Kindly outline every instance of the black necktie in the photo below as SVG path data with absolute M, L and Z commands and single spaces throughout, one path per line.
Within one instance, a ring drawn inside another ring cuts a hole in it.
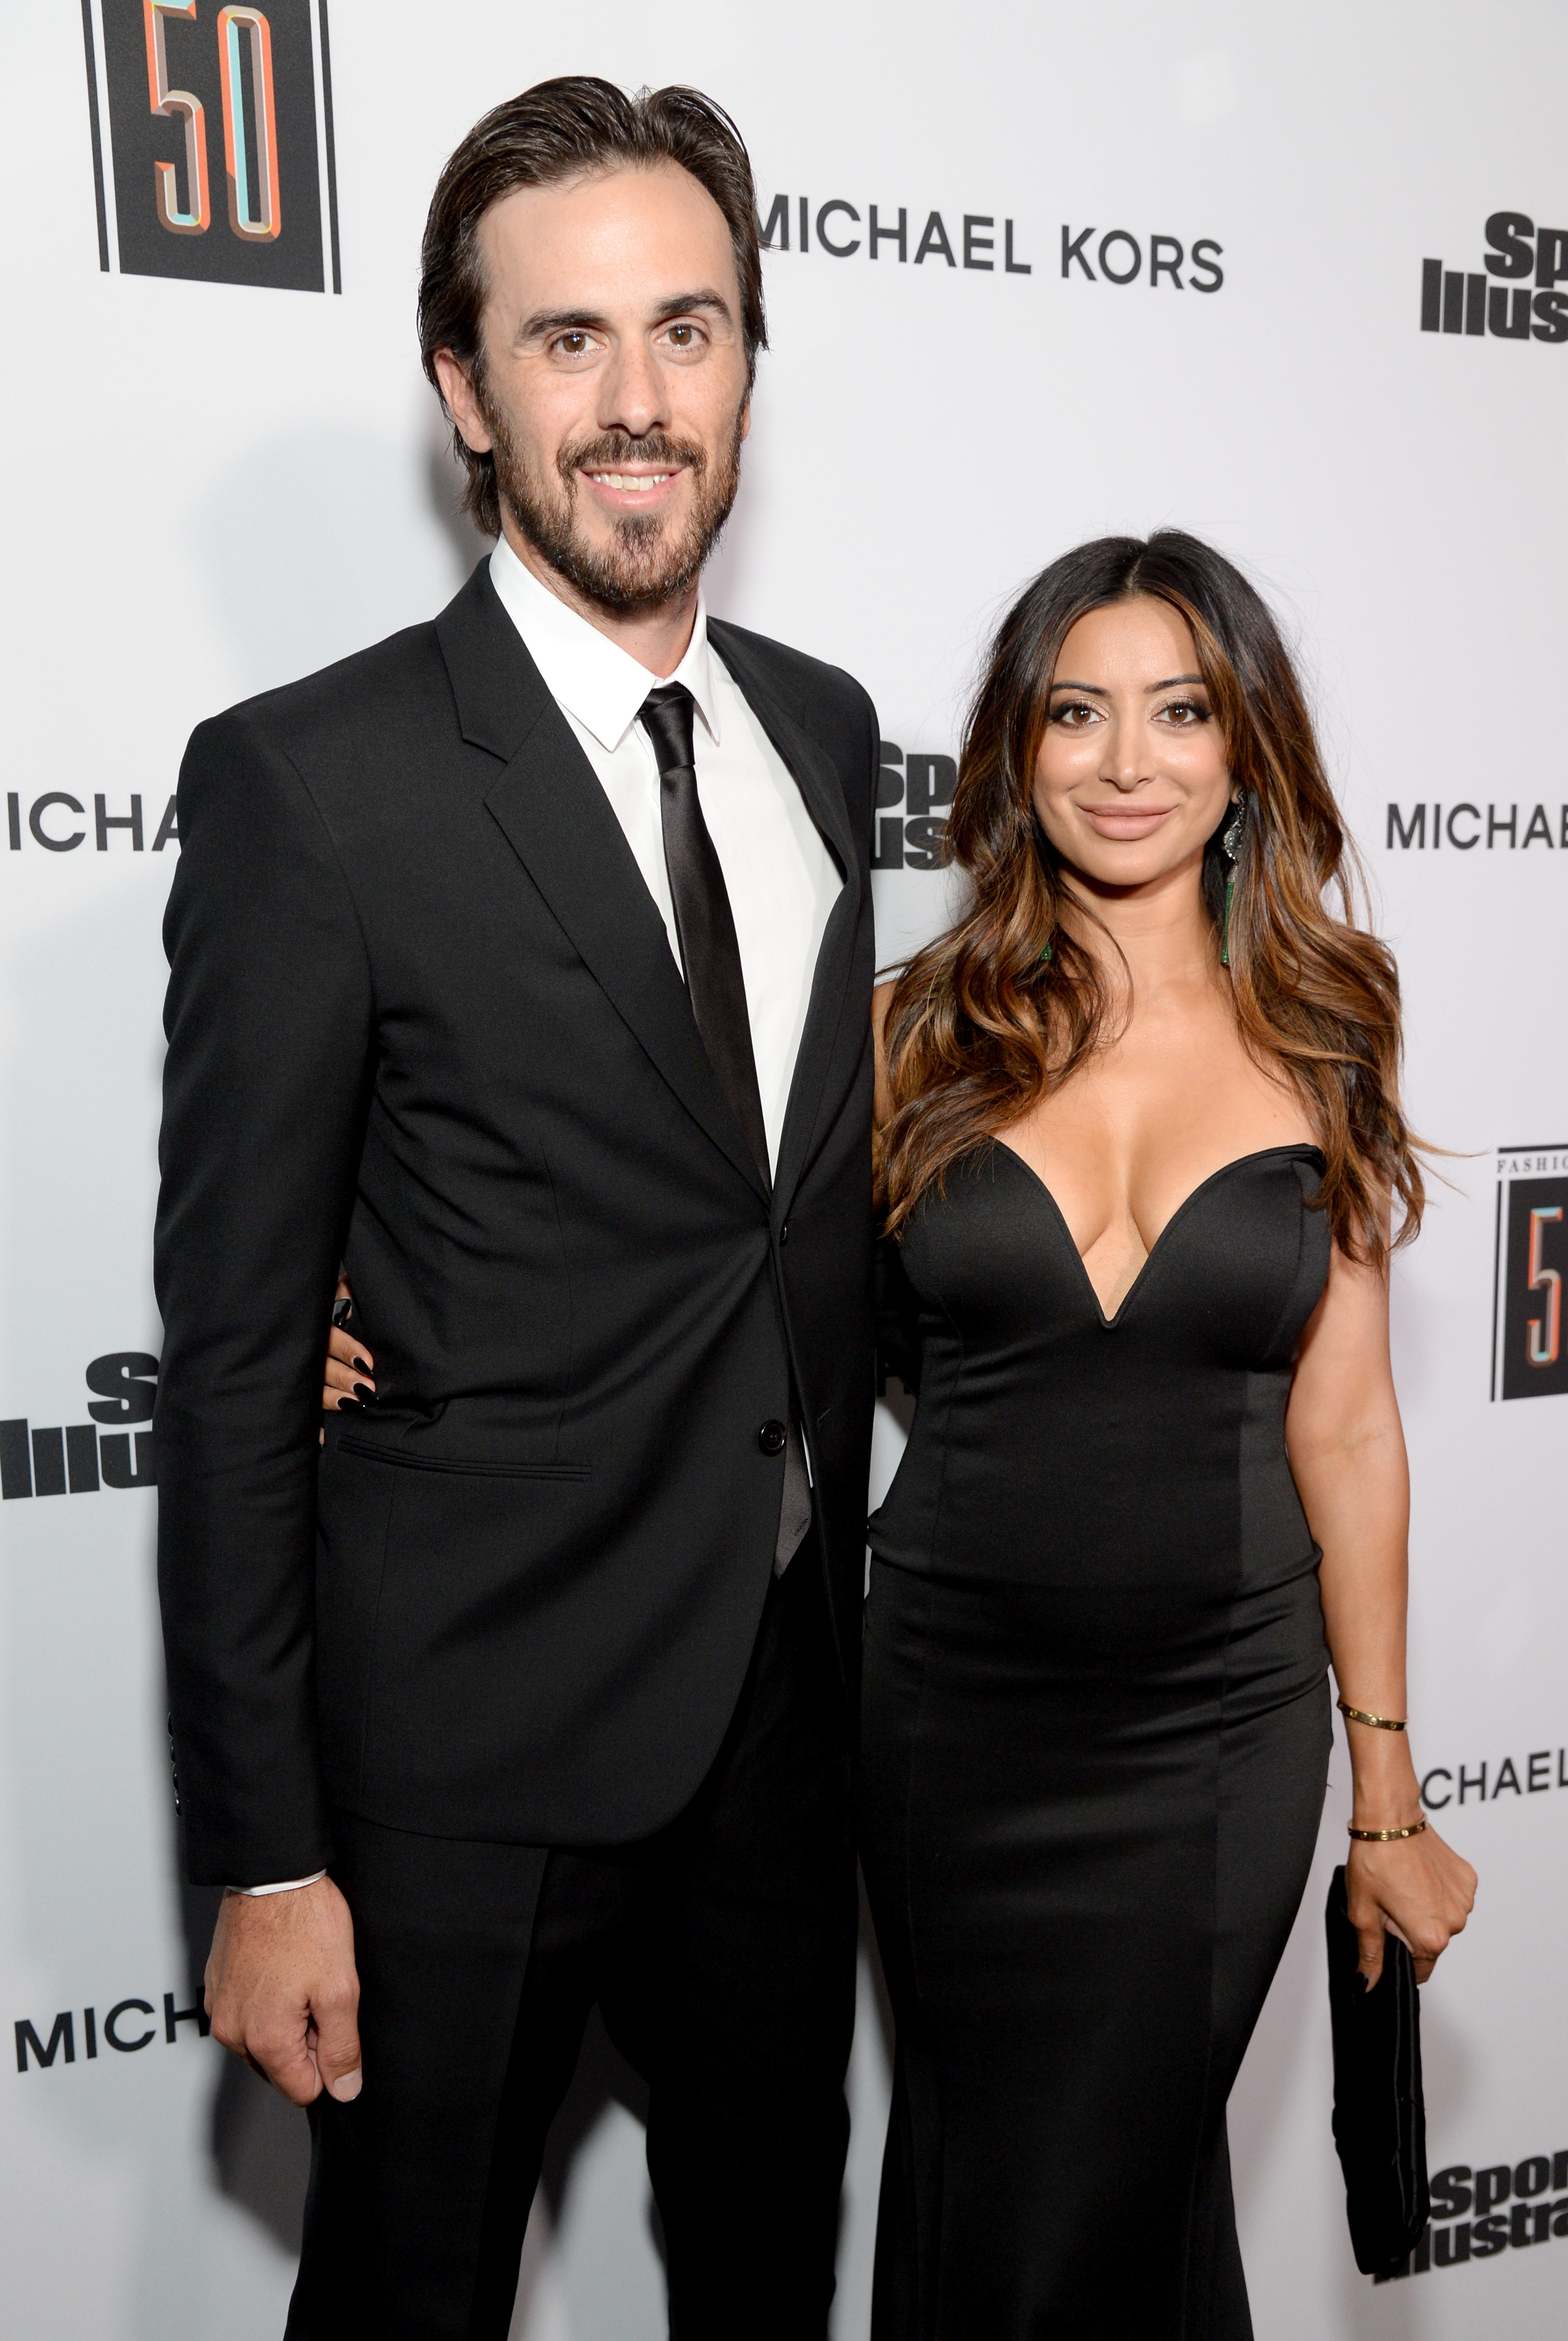
M 694 760 L 694 701 L 685 686 L 669 682 L 650 692 L 639 713 L 652 743 L 660 774 L 662 835 L 674 915 L 692 1012 L 710 1062 L 766 1181 L 770 1184 L 769 1161 L 736 930 L 722 870 L 700 805 Z M 774 1559 L 775 1573 L 782 1575 L 812 1519 L 810 1487 L 793 1400 L 789 1409 L 781 1507 Z
M 685 686 L 668 682 L 650 693 L 639 713 L 652 742 L 660 773 L 663 845 L 675 920 L 691 1008 L 706 1052 L 766 1182 L 769 1180 L 769 1160 L 735 924 L 720 864 L 701 811 L 694 763 L 693 699 Z

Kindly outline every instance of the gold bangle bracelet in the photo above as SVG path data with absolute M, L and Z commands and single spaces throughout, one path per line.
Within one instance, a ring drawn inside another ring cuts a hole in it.
M 1407 1728 L 1406 1721 L 1381 1718 L 1354 1708 L 1341 1697 L 1336 1702 L 1339 1710 L 1349 1718 L 1368 1727 L 1393 1731 L 1404 1731 Z
M 1348 1834 L 1351 1838 L 1359 1841 L 1379 1843 L 1410 1838 L 1424 1831 L 1429 1825 L 1424 1815 L 1417 1823 L 1406 1828 L 1392 1829 L 1368 1829 L 1349 1826 Z

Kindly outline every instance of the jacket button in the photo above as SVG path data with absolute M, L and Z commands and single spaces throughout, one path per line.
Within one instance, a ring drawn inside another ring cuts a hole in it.
M 780 1229 L 779 1236 L 779 1243 L 780 1248 L 788 1244 L 789 1233 L 789 1222 L 784 1222 Z
M 757 1434 L 758 1447 L 766 1455 L 774 1456 L 782 1452 L 787 1443 L 787 1431 L 785 1424 L 777 1419 L 768 1419 L 759 1428 Z

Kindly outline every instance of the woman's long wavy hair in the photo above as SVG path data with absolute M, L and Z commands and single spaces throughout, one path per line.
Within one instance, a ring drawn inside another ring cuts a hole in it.
M 968 878 L 968 902 L 956 925 L 909 961 L 895 985 L 884 1027 L 892 1108 L 878 1140 L 878 1188 L 888 1231 L 897 1233 L 924 1192 L 984 1137 L 1016 1121 L 1074 1073 L 1111 1031 L 1112 1001 L 1096 961 L 1061 918 L 1067 889 L 1034 810 L 1033 783 L 1059 650 L 1071 627 L 1088 612 L 1141 595 L 1163 600 L 1187 623 L 1246 816 L 1228 916 L 1228 963 L 1239 1031 L 1256 1060 L 1287 1077 L 1305 1101 L 1327 1161 L 1319 1200 L 1338 1243 L 1352 1258 L 1384 1265 L 1387 1198 L 1399 1203 L 1397 1243 L 1415 1234 L 1424 1200 L 1422 1173 L 1398 1095 L 1401 1032 L 1398 981 L 1391 951 L 1358 921 L 1359 873 L 1334 802 L 1301 685 L 1273 616 L 1245 576 L 1212 548 L 1181 532 L 1163 531 L 1147 539 L 1103 538 L 1065 554 L 1039 574 L 1001 623 L 968 722 L 948 832 L 948 857 Z M 1205 852 L 1202 889 L 1217 931 L 1225 920 L 1227 866 L 1219 851 L 1224 822 Z

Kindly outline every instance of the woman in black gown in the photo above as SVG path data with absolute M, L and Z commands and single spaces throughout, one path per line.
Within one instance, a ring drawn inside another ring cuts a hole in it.
M 1413 1233 L 1422 1185 L 1397 1100 L 1398 991 L 1386 951 L 1323 901 L 1342 872 L 1343 838 L 1291 664 L 1265 607 L 1236 571 L 1191 538 L 1090 544 L 1045 571 L 1004 623 L 969 726 L 948 835 L 971 893 L 960 922 L 878 995 L 880 1171 L 890 1226 L 887 1350 L 919 1399 L 905 1459 L 872 1528 L 860 1795 L 861 1853 L 898 2031 L 878 2247 L 874 2341 L 1240 2341 L 1252 2330 L 1230 2197 L 1225 2104 L 1296 1911 L 1316 1840 L 1330 1748 L 1329 1654 L 1344 1701 L 1369 1716 L 1403 1720 L 1405 1471 L 1388 1362 L 1386 1264 L 1392 1201 Z M 1350 1895 L 1370 1980 L 1391 1922 L 1417 1951 L 1423 1976 L 1469 1909 L 1474 1874 L 1430 1831 L 1352 1845 Z M 1358 1828 L 1411 1831 L 1421 1819 L 1406 1734 L 1348 1721 Z

